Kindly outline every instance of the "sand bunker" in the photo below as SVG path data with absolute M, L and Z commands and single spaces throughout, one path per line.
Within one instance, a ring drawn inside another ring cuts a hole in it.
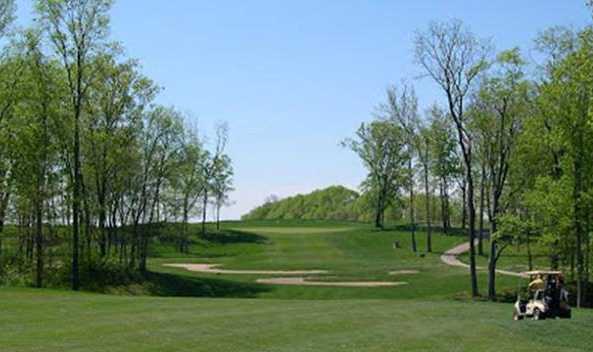
M 222 265 L 218 264 L 163 264 L 168 267 L 182 268 L 194 272 L 198 272 L 218 274 L 248 275 L 315 275 L 328 273 L 328 271 L 322 270 L 299 270 L 289 271 L 277 270 L 279 271 L 271 270 L 235 270 L 217 269 Z
M 417 270 L 396 270 L 398 271 L 393 271 L 389 272 L 389 275 L 414 275 L 419 274 L 419 271 Z
M 396 286 L 407 285 L 407 282 L 380 282 L 376 281 L 364 282 L 337 282 L 315 281 L 309 281 L 302 277 L 295 277 L 291 278 L 281 278 L 259 279 L 255 282 L 262 284 L 277 285 L 310 286 L 317 286 L 340 287 L 391 287 Z

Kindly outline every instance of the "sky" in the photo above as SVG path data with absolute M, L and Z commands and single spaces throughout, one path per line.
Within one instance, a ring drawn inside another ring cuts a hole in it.
M 519 46 L 528 60 L 534 57 L 533 40 L 539 32 L 551 26 L 562 25 L 580 28 L 592 21 L 584 0 L 498 0 L 494 1 L 428 0 L 403 1 L 367 0 L 232 1 L 228 0 L 118 0 L 112 9 L 111 38 L 123 44 L 128 56 L 140 60 L 144 73 L 165 88 L 156 101 L 162 105 L 174 106 L 190 115 L 202 134 L 213 139 L 215 124 L 225 121 L 230 125 L 230 142 L 228 148 L 235 170 L 233 205 L 222 212 L 225 219 L 236 219 L 264 201 L 271 194 L 284 197 L 334 185 L 342 185 L 356 189 L 365 176 L 365 170 L 355 155 L 338 144 L 351 136 L 362 122 L 370 120 L 375 106 L 383 101 L 387 86 L 405 81 L 415 86 L 422 112 L 431 104 L 443 101 L 442 91 L 422 75 L 420 67 L 414 62 L 413 43 L 416 31 L 425 29 L 433 20 L 461 19 L 478 37 L 491 39 L 498 51 Z M 32 0 L 18 0 L 18 24 L 25 26 L 32 22 Z

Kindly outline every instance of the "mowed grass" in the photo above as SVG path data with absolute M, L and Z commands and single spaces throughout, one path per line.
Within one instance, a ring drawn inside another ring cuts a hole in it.
M 511 245 L 505 248 L 496 266 L 500 269 L 519 272 L 528 271 L 529 269 L 529 265 L 526 245 L 522 244 L 521 246 Z M 533 270 L 546 270 L 550 268 L 550 259 L 545 248 L 544 248 L 534 240 L 531 246 Z M 488 261 L 490 241 L 485 239 L 483 244 L 484 248 L 484 256 L 477 256 L 477 264 L 483 267 L 487 267 Z M 469 262 L 469 255 L 465 254 L 460 257 L 465 262 Z M 567 265 L 561 269 L 567 272 L 571 269 Z
M 511 321 L 508 305 L 449 301 L 403 300 L 296 300 L 165 298 L 112 296 L 26 289 L 0 289 L 0 299 L 2 310 L 0 317 L 0 345 L 3 351 L 17 352 L 34 351 L 110 351 L 114 352 L 153 351 L 291 351 L 475 351 L 589 351 L 592 342 L 593 316 L 589 311 L 577 311 L 573 321 Z
M 225 223 L 223 232 L 196 241 L 189 254 L 181 255 L 168 245 L 153 245 L 149 264 L 152 280 L 159 283 L 160 296 L 192 296 L 184 297 L 119 296 L 32 289 L 0 289 L 0 351 L 261 351 L 589 351 L 593 338 L 589 332 L 593 327 L 593 311 L 578 310 L 571 321 L 511 321 L 512 305 L 476 302 L 467 299 L 469 276 L 465 269 L 446 266 L 440 262 L 440 254 L 466 239 L 462 237 L 434 236 L 434 253 L 412 254 L 410 233 L 400 230 L 376 231 L 367 225 L 348 223 Z M 407 286 L 380 288 L 270 286 L 254 283 L 261 275 L 220 275 L 190 272 L 183 269 L 164 267 L 163 263 L 217 263 L 228 269 L 303 270 L 323 269 L 331 272 L 326 275 L 315 275 L 316 280 L 361 281 L 407 281 Z M 516 279 L 499 276 L 499 288 L 516 287 Z M 418 270 L 418 275 L 390 276 L 389 271 Z M 418 231 L 418 247 L 424 253 L 425 234 Z M 480 285 L 484 293 L 486 283 L 485 273 L 480 273 Z M 402 248 L 392 248 L 396 240 Z
M 257 285 L 261 289 L 256 292 L 250 291 L 247 297 L 287 299 L 450 299 L 464 294 L 469 288 L 469 276 L 466 269 L 449 267 L 441 262 L 440 255 L 449 249 L 465 241 L 465 237 L 445 236 L 437 233 L 433 235 L 433 253 L 425 253 L 426 233 L 421 231 L 416 232 L 419 254 L 411 252 L 411 232 L 394 229 L 380 232 L 365 224 L 345 223 L 285 223 L 275 224 L 267 222 L 257 223 L 226 223 L 225 228 L 233 233 L 227 238 L 220 234 L 219 243 L 205 242 L 192 246 L 190 255 L 179 256 L 172 250 L 162 250 L 150 263 L 151 270 L 163 273 L 174 274 L 192 280 L 222 280 L 227 285 L 237 284 L 252 285 L 259 277 L 274 277 L 274 275 L 223 275 L 191 272 L 184 269 L 163 267 L 167 263 L 207 263 L 222 264 L 224 269 L 251 270 L 328 270 L 328 275 L 315 275 L 314 280 L 343 281 L 390 281 L 407 282 L 405 286 L 386 288 L 362 288 L 273 286 Z M 501 287 L 516 288 L 516 280 L 500 276 L 499 283 Z M 389 275 L 390 271 L 417 270 L 418 275 Z M 480 287 L 485 291 L 487 282 L 485 273 L 481 273 Z M 400 248 L 394 250 L 393 242 L 399 242 Z

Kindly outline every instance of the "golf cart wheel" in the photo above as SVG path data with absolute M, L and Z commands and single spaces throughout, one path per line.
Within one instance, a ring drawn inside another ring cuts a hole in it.
M 536 308 L 533 312 L 533 320 L 544 320 L 545 318 L 540 310 Z
M 515 311 L 513 314 L 513 320 L 516 321 L 523 320 L 524 317 L 521 315 L 520 315 Z

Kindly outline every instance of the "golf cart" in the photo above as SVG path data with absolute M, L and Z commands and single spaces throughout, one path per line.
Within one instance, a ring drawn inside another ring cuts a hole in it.
M 548 318 L 558 318 L 571 319 L 571 309 L 568 304 L 568 293 L 564 287 L 562 272 L 556 271 L 532 271 L 521 273 L 523 277 L 529 278 L 530 282 L 528 289 L 528 299 L 523 299 L 518 294 L 518 299 L 514 306 L 513 320 L 521 320 L 525 318 L 531 318 L 534 320 L 542 320 Z

